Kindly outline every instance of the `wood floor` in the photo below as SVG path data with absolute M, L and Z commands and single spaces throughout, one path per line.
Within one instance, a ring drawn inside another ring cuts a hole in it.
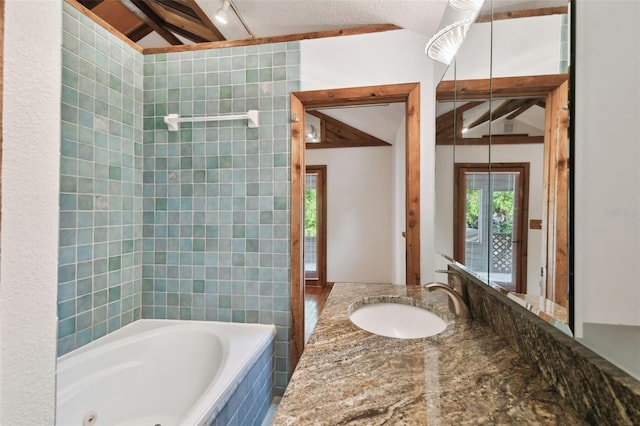
M 329 284 L 325 287 L 315 286 L 305 286 L 305 343 L 308 341 L 316 324 L 331 290 L 333 284 Z

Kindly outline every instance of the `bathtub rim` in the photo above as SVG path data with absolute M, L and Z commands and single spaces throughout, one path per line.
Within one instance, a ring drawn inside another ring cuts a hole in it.
M 216 327 L 246 329 L 253 329 L 261 331 L 257 339 L 246 354 L 246 360 L 231 374 L 216 374 L 200 397 L 194 400 L 193 404 L 180 420 L 180 424 L 189 424 L 198 425 L 203 424 L 218 414 L 226 404 L 247 374 L 266 348 L 274 342 L 277 332 L 274 324 L 241 323 L 214 321 L 161 319 L 140 319 L 83 346 L 56 358 L 56 375 L 77 363 L 91 356 L 97 356 L 97 354 L 90 355 L 86 353 L 93 351 L 103 352 L 109 348 L 123 346 L 134 340 L 141 334 L 161 333 L 163 329 L 170 328 L 175 326 Z M 209 401 L 212 388 L 220 386 L 217 401 L 214 405 Z M 232 339 L 229 339 L 229 347 L 223 358 L 227 359 L 232 356 Z M 56 390 L 56 410 L 58 405 L 57 390 Z

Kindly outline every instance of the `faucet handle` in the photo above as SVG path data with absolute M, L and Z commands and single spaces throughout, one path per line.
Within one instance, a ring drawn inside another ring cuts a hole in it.
M 431 282 L 424 285 L 424 289 L 430 292 L 436 289 L 440 289 L 446 292 L 449 297 L 449 300 L 452 302 L 455 313 L 461 318 L 466 319 L 471 319 L 471 314 L 468 306 L 462 295 L 453 287 L 447 284 L 439 282 Z

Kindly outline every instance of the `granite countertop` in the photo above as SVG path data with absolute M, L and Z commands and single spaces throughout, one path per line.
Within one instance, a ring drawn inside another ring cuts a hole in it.
M 409 287 L 384 284 L 349 284 L 335 285 L 281 401 L 271 425 L 403 424 L 407 425 L 548 424 L 578 425 L 586 424 L 566 401 L 547 384 L 533 367 L 527 365 L 505 341 L 480 321 L 459 320 L 450 312 L 448 297 L 441 291 L 427 292 L 418 287 Z M 407 296 L 428 303 L 449 325 L 440 335 L 422 339 L 397 339 L 374 335 L 353 325 L 347 316 L 348 306 L 366 296 L 373 297 L 382 295 Z

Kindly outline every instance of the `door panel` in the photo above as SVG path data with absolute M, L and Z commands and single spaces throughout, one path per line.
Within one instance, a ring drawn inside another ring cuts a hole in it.
M 456 216 L 454 220 L 455 248 L 454 257 L 473 271 L 510 291 L 526 293 L 526 258 L 528 194 L 528 163 L 508 164 L 494 164 L 490 166 L 483 164 L 456 164 Z

